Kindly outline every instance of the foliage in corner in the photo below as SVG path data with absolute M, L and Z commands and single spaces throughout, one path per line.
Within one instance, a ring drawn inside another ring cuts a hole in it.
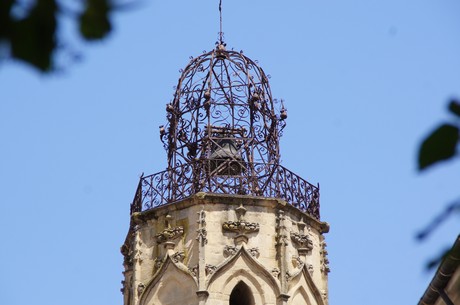
M 459 135 L 460 129 L 460 103 L 454 100 L 449 103 L 449 111 L 456 117 L 457 121 L 452 123 L 444 123 L 431 132 L 423 141 L 419 149 L 418 162 L 418 166 L 419 170 L 423 170 L 441 161 L 448 160 L 456 156 L 457 154 L 457 149 L 460 139 Z
M 85 39 L 90 40 L 96 40 L 104 38 L 111 30 L 111 24 L 109 18 L 109 14 L 112 8 L 108 0 L 87 0 L 85 9 L 81 14 L 79 18 L 80 26 L 80 32 Z
M 422 142 L 419 149 L 418 162 L 418 167 L 420 171 L 424 170 L 439 162 L 453 159 L 458 154 L 457 150 L 460 140 L 460 103 L 453 99 L 449 104 L 448 108 L 454 118 L 451 122 L 442 124 L 431 132 Z M 460 200 L 457 200 L 447 206 L 441 214 L 434 218 L 432 222 L 424 229 L 417 234 L 417 240 L 423 240 L 451 215 L 455 212 L 460 212 Z M 427 263 L 426 268 L 428 270 L 432 269 L 438 265 L 449 253 L 450 250 L 443 250 L 439 256 L 432 259 Z
M 82 0 L 82 9 L 78 12 L 73 12 L 67 8 L 63 7 L 63 3 L 56 0 L 34 0 L 30 6 L 26 6 L 25 2 L 20 0 L 0 0 L 0 50 L 6 51 L 6 57 L 24 62 L 42 72 L 51 72 L 55 67 L 54 62 L 55 54 L 64 43 L 63 38 L 58 35 L 59 23 L 64 16 L 73 18 L 77 22 L 81 37 L 87 41 L 91 41 L 105 39 L 112 29 L 110 14 L 116 9 L 111 0 Z M 18 10 L 25 13 L 18 14 Z

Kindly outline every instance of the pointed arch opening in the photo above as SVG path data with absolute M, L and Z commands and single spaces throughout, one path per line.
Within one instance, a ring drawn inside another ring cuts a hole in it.
M 249 287 L 242 281 L 240 281 L 233 289 L 230 295 L 230 298 L 229 305 L 255 305 L 253 295 Z

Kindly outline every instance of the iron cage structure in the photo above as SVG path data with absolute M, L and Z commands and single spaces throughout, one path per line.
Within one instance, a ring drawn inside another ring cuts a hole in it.
M 319 186 L 313 185 L 280 164 L 279 140 L 286 125 L 287 112 L 283 102 L 272 98 L 268 77 L 258 65 L 240 52 L 228 50 L 223 42 L 219 42 L 213 50 L 191 59 L 190 63 L 182 70 L 172 101 L 166 105 L 167 124 L 160 126 L 160 137 L 167 154 L 168 164 L 166 170 L 155 174 L 141 177 L 131 208 L 131 213 L 144 211 L 161 205 L 173 203 L 200 192 L 266 197 L 282 199 L 319 220 Z

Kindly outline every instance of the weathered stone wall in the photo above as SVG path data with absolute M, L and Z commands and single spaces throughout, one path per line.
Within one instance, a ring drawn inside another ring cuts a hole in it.
M 176 304 L 193 305 L 197 304 L 228 305 L 233 289 L 242 280 L 251 293 L 254 304 L 278 305 L 327 304 L 327 275 L 329 270 L 323 234 L 328 231 L 328 224 L 318 221 L 294 207 L 280 200 L 246 196 L 199 193 L 190 198 L 170 205 L 161 206 L 132 216 L 132 226 L 122 249 L 125 258 L 124 305 L 159 305 Z

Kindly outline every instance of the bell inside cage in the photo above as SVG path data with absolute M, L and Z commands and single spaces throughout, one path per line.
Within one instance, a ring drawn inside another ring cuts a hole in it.
M 213 146 L 212 151 L 209 158 L 209 165 L 210 173 L 217 175 L 226 176 L 235 176 L 239 175 L 245 171 L 244 161 L 242 157 L 239 149 L 241 145 L 236 138 L 224 138 L 216 140 Z

